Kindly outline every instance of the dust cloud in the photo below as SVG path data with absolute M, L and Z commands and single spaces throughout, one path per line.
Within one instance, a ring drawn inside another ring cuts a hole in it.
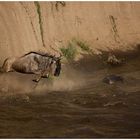
M 61 75 L 58 77 L 51 77 L 47 79 L 46 78 L 42 78 L 39 83 L 33 82 L 33 80 L 35 77 L 35 75 L 31 74 L 24 74 L 15 72 L 5 73 L 0 73 L 0 92 L 1 94 L 4 93 L 7 95 L 16 94 L 36 94 L 45 93 L 53 91 L 68 91 L 73 90 L 79 88 L 85 84 L 85 80 L 83 74 L 69 66 L 65 67 L 65 65 L 62 69 Z
M 43 79 L 36 85 L 35 90 L 35 91 L 40 92 L 44 92 L 59 91 L 57 92 L 62 91 L 70 91 L 78 89 L 84 85 L 86 84 L 86 82 L 84 76 L 80 71 L 76 70 L 73 68 L 69 66 L 65 66 L 67 67 L 63 67 L 62 70 L 61 75 L 58 77 L 51 77 L 48 79 Z

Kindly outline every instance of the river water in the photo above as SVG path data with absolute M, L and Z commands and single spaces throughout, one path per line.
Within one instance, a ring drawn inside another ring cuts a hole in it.
M 67 73 L 67 78 L 56 82 L 59 84 L 55 83 L 55 87 L 50 90 L 43 90 L 39 95 L 37 91 L 32 93 L 18 94 L 7 95 L 7 96 L 2 93 L 0 101 L 0 138 L 140 138 L 140 57 L 137 56 L 131 59 L 127 59 L 125 64 L 121 66 L 117 67 L 112 67 L 108 66 L 104 63 L 100 63 L 98 59 L 95 63 L 93 59 L 85 59 L 80 62 L 76 64 L 72 64 L 74 70 Z M 108 74 L 117 74 L 121 75 L 124 79 L 124 83 L 117 83 L 110 85 L 102 82 L 102 79 Z M 78 73 L 73 75 L 74 71 Z M 42 85 L 43 81 L 39 84 Z

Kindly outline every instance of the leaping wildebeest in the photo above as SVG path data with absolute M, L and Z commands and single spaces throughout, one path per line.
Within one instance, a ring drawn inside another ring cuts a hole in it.
M 37 78 L 32 81 L 39 82 L 42 77 L 44 78 L 48 78 L 50 76 L 48 75 L 58 76 L 60 75 L 61 67 L 61 54 L 60 57 L 55 57 L 57 56 L 50 55 L 47 53 L 34 52 L 30 52 L 20 57 L 14 57 L 8 58 L 5 60 L 1 69 L 2 72 L 10 72 L 14 71 L 24 73 L 32 74 L 36 74 L 37 76 Z

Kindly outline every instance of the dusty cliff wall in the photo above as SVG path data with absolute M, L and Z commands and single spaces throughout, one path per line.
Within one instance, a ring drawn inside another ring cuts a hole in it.
M 54 52 L 52 48 L 53 47 L 57 50 L 59 50 L 59 47 L 66 46 L 66 42 L 74 38 L 80 40 L 87 41 L 90 45 L 94 52 L 98 49 L 108 50 L 109 48 L 114 49 L 118 49 L 125 50 L 129 49 L 133 46 L 140 43 L 140 2 L 65 2 L 63 3 L 57 2 L 0 2 L 0 3 L 0 63 L 2 63 L 4 59 L 10 56 L 17 56 L 25 53 L 32 50 L 44 50 L 50 52 Z

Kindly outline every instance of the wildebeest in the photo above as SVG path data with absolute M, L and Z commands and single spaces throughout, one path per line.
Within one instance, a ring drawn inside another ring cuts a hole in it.
M 54 56 L 47 53 L 34 52 L 30 52 L 20 57 L 14 57 L 8 58 L 5 60 L 1 69 L 2 72 L 9 72 L 14 71 L 23 73 L 34 74 L 38 75 L 38 76 L 34 81 L 38 82 L 43 76 L 43 78 L 47 78 L 50 76 L 48 75 L 58 76 L 60 75 L 61 67 L 61 56 L 59 57 Z

